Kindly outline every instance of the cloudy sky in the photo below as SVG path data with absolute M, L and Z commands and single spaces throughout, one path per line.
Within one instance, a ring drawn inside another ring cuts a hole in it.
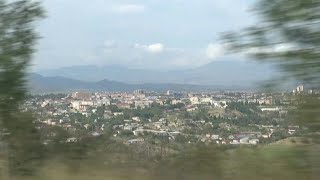
M 224 56 L 223 48 L 218 43 L 219 33 L 230 30 L 237 30 L 254 22 L 253 17 L 248 11 L 252 6 L 254 0 L 89 0 L 43 0 L 48 17 L 40 23 L 38 30 L 42 37 L 38 46 L 38 51 L 35 57 L 34 66 L 36 70 L 78 65 L 118 65 L 131 68 L 164 70 L 189 68 L 204 65 L 213 61 L 222 60 Z

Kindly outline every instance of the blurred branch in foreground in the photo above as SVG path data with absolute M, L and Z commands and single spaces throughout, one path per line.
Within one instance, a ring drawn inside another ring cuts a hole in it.
M 33 160 L 39 155 L 36 150 L 39 150 L 40 143 L 35 141 L 39 140 L 36 129 L 33 125 L 33 120 L 32 116 L 20 113 L 19 107 L 24 99 L 26 93 L 25 84 L 25 78 L 26 70 L 30 63 L 34 49 L 35 43 L 38 37 L 33 28 L 34 22 L 40 18 L 43 17 L 44 13 L 38 2 L 25 0 L 11 1 L 0 0 L 0 126 L 3 134 L 7 134 L 3 138 L 4 142 L 8 144 L 9 168 L 10 174 L 30 174 L 31 172 Z
M 223 34 L 223 40 L 231 53 L 243 53 L 256 60 L 269 63 L 273 63 L 278 67 L 282 74 L 280 78 L 273 80 L 271 86 L 281 85 L 285 81 L 292 81 L 307 85 L 308 87 L 318 89 L 320 86 L 320 0 L 259 0 L 256 5 L 254 11 L 258 18 L 258 22 L 255 26 L 249 27 L 239 32 L 231 32 Z M 296 99 L 295 104 L 296 104 L 295 119 L 299 121 L 301 125 L 305 125 L 315 132 L 319 131 L 320 116 L 319 112 L 320 102 L 318 94 L 313 94 L 312 97 L 303 96 Z

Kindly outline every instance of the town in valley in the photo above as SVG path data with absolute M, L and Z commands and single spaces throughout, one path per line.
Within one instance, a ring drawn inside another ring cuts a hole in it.
M 318 92 L 312 90 L 308 90 L 302 84 L 290 92 L 269 93 L 228 91 L 196 92 L 177 92 L 169 90 L 165 92 L 148 92 L 141 89 L 130 92 L 90 92 L 82 91 L 64 94 L 30 95 L 25 103 L 21 108 L 25 111 L 31 112 L 37 115 L 36 125 L 38 129 L 51 133 L 43 136 L 42 143 L 50 144 L 55 134 L 44 129 L 58 127 L 66 131 L 67 135 L 60 140 L 61 143 L 72 143 L 80 141 L 86 137 L 99 137 L 107 134 L 117 142 L 129 145 L 136 144 L 140 145 L 150 143 L 155 145 L 172 144 L 195 144 L 240 145 L 248 145 L 252 146 L 271 143 L 284 139 L 303 134 L 306 130 L 290 119 L 290 112 L 294 110 L 292 103 L 296 97 L 305 94 L 313 94 Z

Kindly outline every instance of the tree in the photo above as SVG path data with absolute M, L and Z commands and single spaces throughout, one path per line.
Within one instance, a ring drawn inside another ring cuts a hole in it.
M 121 135 L 125 137 L 129 137 L 134 135 L 132 131 L 128 130 L 123 130 L 122 132 L 121 130 Z
M 121 112 L 121 108 L 120 110 L 116 105 L 109 105 L 108 108 L 112 113 L 117 112 Z
M 98 107 L 97 106 L 97 110 L 96 114 L 97 114 L 99 118 L 103 118 L 104 114 L 104 113 L 106 109 L 105 105 L 103 105 Z
M 39 144 L 35 141 L 39 139 L 31 117 L 20 113 L 19 106 L 26 96 L 26 85 L 25 80 L 26 70 L 30 64 L 34 50 L 34 46 L 38 37 L 34 30 L 33 26 L 35 21 L 43 17 L 44 13 L 38 2 L 25 0 L 13 1 L 8 2 L 4 0 L 0 0 L 0 83 L 0 126 L 8 131 L 9 135 L 4 139 L 8 144 L 9 164 L 10 172 L 16 174 L 17 172 L 25 174 L 30 174 L 30 166 L 24 165 L 33 159 L 33 148 L 37 149 Z
M 228 32 L 223 35 L 223 39 L 231 53 L 244 53 L 257 60 L 264 62 L 270 62 L 277 66 L 282 73 L 282 77 L 273 80 L 268 83 L 266 87 L 274 87 L 288 80 L 302 83 L 307 85 L 312 88 L 320 88 L 320 30 L 319 26 L 320 22 L 320 0 L 258 0 L 256 5 L 254 11 L 258 16 L 260 22 L 239 32 Z M 296 104 L 295 119 L 299 120 L 301 124 L 308 127 L 314 131 L 320 131 L 320 106 L 319 95 L 312 95 L 312 97 L 307 97 L 297 98 Z

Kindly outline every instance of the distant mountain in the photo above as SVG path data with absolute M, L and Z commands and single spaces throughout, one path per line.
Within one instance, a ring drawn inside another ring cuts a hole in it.
M 75 89 L 86 89 L 89 87 L 91 83 L 73 79 L 62 77 L 57 76 L 53 77 L 45 77 L 38 74 L 32 73 L 28 75 L 27 80 L 29 89 L 33 92 L 58 92 L 69 91 Z
M 165 91 L 169 90 L 180 91 L 198 91 L 215 90 L 220 88 L 226 89 L 223 87 L 207 86 L 183 84 L 179 84 L 167 83 L 163 84 L 159 83 L 130 84 L 115 81 L 105 80 L 95 82 L 91 82 L 76 80 L 59 76 L 51 77 L 45 77 L 38 74 L 33 73 L 28 75 L 27 79 L 29 88 L 31 92 L 36 93 L 60 92 L 85 91 L 109 91 L 113 92 L 117 91 L 123 92 L 132 91 L 138 89 L 143 89 L 149 91 Z
M 68 78 L 91 82 L 98 81 L 104 79 L 109 79 L 115 81 L 134 84 L 149 83 L 171 83 L 186 84 L 209 85 L 228 87 L 234 86 L 237 87 L 250 87 L 254 84 L 259 81 L 268 79 L 275 71 L 273 70 L 271 65 L 261 64 L 254 62 L 240 61 L 227 60 L 223 61 L 216 61 L 203 66 L 192 69 L 171 71 L 160 71 L 146 70 L 132 69 L 116 66 L 78 66 L 66 67 L 58 69 L 46 70 L 36 72 L 45 76 L 62 76 Z

